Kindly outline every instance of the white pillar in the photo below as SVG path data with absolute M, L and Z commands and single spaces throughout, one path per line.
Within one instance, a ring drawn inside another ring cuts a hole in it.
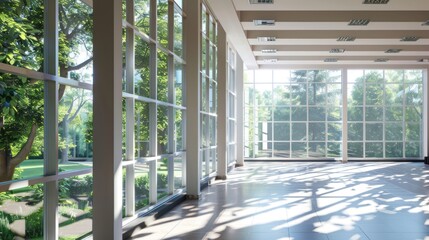
M 44 81 L 44 139 L 44 175 L 58 175 L 58 83 L 50 81 Z M 44 64 L 44 72 L 53 75 L 57 75 L 58 71 L 58 0 L 45 0 L 44 5 L 45 9 L 44 14 Z M 44 239 L 47 240 L 58 238 L 58 194 L 58 181 L 51 181 L 44 184 L 44 225 Z
M 236 139 L 237 145 L 236 143 L 237 151 L 237 166 L 244 166 L 244 75 L 243 62 L 240 56 L 237 53 L 236 58 L 236 106 L 237 132 Z
M 157 156 L 157 140 L 158 136 L 157 131 L 157 104 L 152 102 L 149 105 L 149 134 L 150 138 L 149 155 L 153 157 Z M 149 63 L 150 71 L 150 99 L 157 99 L 157 47 L 155 43 L 150 43 L 150 59 Z M 148 163 L 149 167 L 149 202 L 154 205 L 157 201 L 157 160 L 153 160 Z M 157 0 L 150 0 L 150 26 L 157 26 Z M 150 27 L 150 38 L 157 40 L 157 27 Z
M 125 211 L 127 216 L 133 216 L 135 213 L 135 163 L 134 165 L 135 157 L 135 100 L 132 98 L 127 98 L 126 101 L 126 161 L 130 161 L 134 163 L 126 166 L 125 195 L 126 208 Z M 134 80 L 135 58 L 135 41 L 134 30 L 128 27 L 126 30 L 126 91 L 131 94 L 135 94 Z M 127 22 L 134 25 L 134 0 L 126 0 L 126 11 Z
M 226 61 L 227 53 L 227 49 L 226 34 L 224 30 L 221 25 L 218 25 L 218 56 L 217 60 L 218 86 L 218 97 L 217 99 L 218 103 L 217 114 L 218 118 L 217 125 L 217 152 L 218 156 L 217 169 L 217 174 L 216 178 L 224 180 L 227 178 L 227 172 L 228 162 L 227 155 L 228 150 L 227 131 L 228 117 L 227 112 L 228 104 L 227 106 L 228 90 L 228 85 L 227 66 Z
M 185 70 L 186 92 L 187 115 L 186 118 L 186 157 L 187 161 L 186 166 L 186 189 L 188 198 L 199 198 L 200 194 L 200 170 L 201 168 L 199 159 L 200 155 L 201 136 L 200 133 L 200 91 L 201 82 L 200 75 L 200 47 L 201 37 L 200 33 L 201 29 L 201 1 L 183 1 L 183 10 L 187 15 L 183 22 L 184 39 L 183 40 L 185 44 L 184 51 L 186 63 Z
M 423 156 L 426 164 L 429 164 L 429 134 L 429 115 L 428 117 L 429 111 L 429 95 L 428 97 L 429 91 L 429 87 L 428 76 L 429 68 L 427 68 L 423 70 L 423 117 L 422 121 L 423 127 L 423 144 L 422 149 L 423 147 Z
M 343 69 L 341 70 L 342 92 L 342 109 L 341 107 L 342 115 L 342 154 L 341 159 L 342 163 L 347 163 L 348 161 L 348 139 L 347 110 L 347 97 L 348 99 L 347 92 L 347 82 L 348 80 L 347 69 Z
M 122 240 L 122 168 L 121 164 L 122 150 L 122 33 L 122 2 L 115 0 L 94 0 L 94 86 L 93 84 L 94 154 L 93 170 L 94 182 L 93 233 L 94 239 L 101 239 L 106 240 L 111 239 Z

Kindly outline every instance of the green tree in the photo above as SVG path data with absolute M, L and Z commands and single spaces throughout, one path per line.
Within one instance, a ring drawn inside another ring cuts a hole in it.
M 15 168 L 28 157 L 35 148 L 34 144 L 42 142 L 41 131 L 43 120 L 43 84 L 36 80 L 24 78 L 9 74 L 1 74 L 0 98 L 1 102 L 0 125 L 0 181 L 11 180 Z M 43 1 L 39 0 L 32 1 L 14 0 L 5 0 L 0 3 L 0 62 L 7 64 L 39 71 L 43 68 Z M 92 21 L 89 9 L 86 14 L 84 9 L 89 7 L 71 0 L 62 0 L 60 4 L 59 74 L 63 77 L 68 77 L 69 73 L 80 69 L 86 66 L 92 61 L 92 57 L 78 63 L 72 59 L 71 53 L 82 53 L 82 44 L 86 45 L 92 39 L 91 28 Z M 59 99 L 63 97 L 66 87 L 61 85 L 59 91 Z M 86 49 L 91 52 L 91 46 Z

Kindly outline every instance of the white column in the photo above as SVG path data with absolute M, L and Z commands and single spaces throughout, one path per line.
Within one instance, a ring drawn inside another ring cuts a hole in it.
M 126 166 L 126 182 L 125 191 L 126 207 L 125 211 L 127 216 L 133 216 L 135 213 L 135 163 L 134 165 L 135 157 L 135 100 L 132 98 L 127 98 L 126 101 L 126 161 L 130 161 L 134 163 Z M 135 42 L 134 29 L 127 27 L 126 30 L 126 91 L 131 94 L 135 94 L 134 79 L 135 57 Z M 126 12 L 127 22 L 134 25 L 134 0 L 126 0 Z
M 236 58 L 236 106 L 237 132 L 236 139 L 237 145 L 236 143 L 237 151 L 237 166 L 244 166 L 244 75 L 243 62 L 240 56 L 237 53 Z
M 228 117 L 227 112 L 228 85 L 227 66 L 227 49 L 226 34 L 224 30 L 221 25 L 218 25 L 218 56 L 217 60 L 218 84 L 218 94 L 217 102 L 218 100 L 217 117 L 217 152 L 218 156 L 217 169 L 217 174 L 216 178 L 224 180 L 227 178 L 227 169 L 228 165 L 227 154 L 228 149 L 227 132 Z
M 149 132 L 150 140 L 149 155 L 152 157 L 157 156 L 157 103 L 149 103 Z M 150 42 L 150 64 L 149 62 L 150 70 L 150 99 L 157 99 L 157 49 L 156 44 Z M 149 167 L 149 201 L 152 205 L 157 202 L 157 160 L 153 160 L 148 163 Z M 153 26 L 157 26 L 157 0 L 150 0 L 150 27 L 150 37 L 155 40 L 157 39 L 157 28 Z
M 200 194 L 200 172 L 201 166 L 199 161 L 201 140 L 200 129 L 200 88 L 201 84 L 200 75 L 200 43 L 201 37 L 200 33 L 201 25 L 201 4 L 200 0 L 195 1 L 183 1 L 183 10 L 187 15 L 183 22 L 184 40 L 184 51 L 186 63 L 185 70 L 186 92 L 187 113 L 186 120 L 186 157 L 187 161 L 186 166 L 186 189 L 188 198 L 199 198 Z
M 342 109 L 341 107 L 342 113 L 342 154 L 341 159 L 342 163 L 347 163 L 348 161 L 348 147 L 347 142 L 348 137 L 347 112 L 347 97 L 348 99 L 347 92 L 347 84 L 348 78 L 347 73 L 347 69 L 342 69 L 341 75 L 342 81 Z
M 113 0 L 94 0 L 94 84 L 93 88 L 94 122 L 94 159 L 93 168 L 94 184 L 93 231 L 94 239 L 101 239 L 105 240 L 112 239 L 122 239 L 122 168 L 121 164 L 122 148 L 122 40 L 122 5 L 121 1 Z
M 44 175 L 54 175 L 58 174 L 58 83 L 50 81 L 45 81 L 44 84 L 44 154 Z M 44 72 L 53 75 L 57 75 L 58 71 L 58 0 L 45 0 L 44 5 L 45 9 L 44 14 L 44 64 Z M 58 181 L 45 182 L 44 189 L 44 225 L 44 239 L 47 240 L 58 238 L 58 194 Z
M 422 121 L 423 125 L 423 144 L 422 149 L 423 147 L 423 156 L 426 164 L 429 164 L 429 157 L 428 159 L 429 153 L 429 115 L 428 117 L 429 111 L 429 98 L 428 93 L 429 95 L 429 89 L 428 76 L 429 68 L 427 68 L 423 70 L 423 117 Z
M 168 153 L 172 153 L 176 152 L 176 147 L 175 128 L 176 130 L 175 121 L 176 116 L 174 107 L 168 107 Z M 170 54 L 168 56 L 168 99 L 169 103 L 175 104 L 175 90 L 174 67 L 174 56 Z M 174 48 L 174 2 L 169 1 L 168 6 L 168 47 L 172 52 Z M 170 156 L 168 159 L 168 167 L 167 165 L 168 173 L 167 177 L 168 179 L 168 193 L 171 194 L 174 192 L 174 157 Z

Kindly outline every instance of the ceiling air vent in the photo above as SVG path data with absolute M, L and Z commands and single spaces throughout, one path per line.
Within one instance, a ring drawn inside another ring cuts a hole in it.
M 249 0 L 249 3 L 252 4 L 273 4 L 274 2 L 274 0 Z
M 381 58 L 374 60 L 374 62 L 388 62 L 388 59 L 384 58 Z
M 356 38 L 355 37 L 347 36 L 342 36 L 338 38 L 337 41 L 355 41 Z
M 328 58 L 324 59 L 324 62 L 338 62 L 338 59 L 336 58 Z
M 388 50 L 384 52 L 386 53 L 398 53 L 402 51 L 402 49 L 388 49 Z
M 344 53 L 345 51 L 345 49 L 338 48 L 334 48 L 330 50 L 330 53 Z
M 417 62 L 423 62 L 428 63 L 429 61 L 429 59 L 425 58 L 421 59 Z
M 405 36 L 407 37 L 403 37 L 400 41 L 409 42 L 414 42 L 419 40 L 421 38 L 414 36 Z
M 275 25 L 275 20 L 254 20 L 255 27 L 256 26 L 271 26 Z
M 348 25 L 353 26 L 365 26 L 369 24 L 370 20 L 368 19 L 354 19 L 350 21 Z
M 390 1 L 388 0 L 364 0 L 363 3 L 364 4 L 386 4 Z
M 423 24 L 422 22 L 422 26 L 429 26 L 429 20 L 425 21 Z
M 272 42 L 276 41 L 276 37 L 259 37 L 257 38 L 259 42 Z
M 278 60 L 274 58 L 272 59 L 265 59 L 262 61 L 269 63 L 276 63 L 277 61 Z
M 277 51 L 277 49 L 264 49 L 263 48 L 262 53 L 276 53 Z

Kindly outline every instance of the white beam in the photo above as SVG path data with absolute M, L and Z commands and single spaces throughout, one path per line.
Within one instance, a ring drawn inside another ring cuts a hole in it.
M 227 171 L 228 161 L 227 157 L 228 155 L 227 126 L 228 122 L 227 109 L 228 88 L 227 65 L 226 61 L 227 55 L 227 49 L 226 34 L 222 26 L 218 25 L 218 49 L 217 66 L 218 80 L 217 117 L 217 153 L 218 157 L 217 168 L 217 179 L 221 179 L 225 180 L 227 177 Z

